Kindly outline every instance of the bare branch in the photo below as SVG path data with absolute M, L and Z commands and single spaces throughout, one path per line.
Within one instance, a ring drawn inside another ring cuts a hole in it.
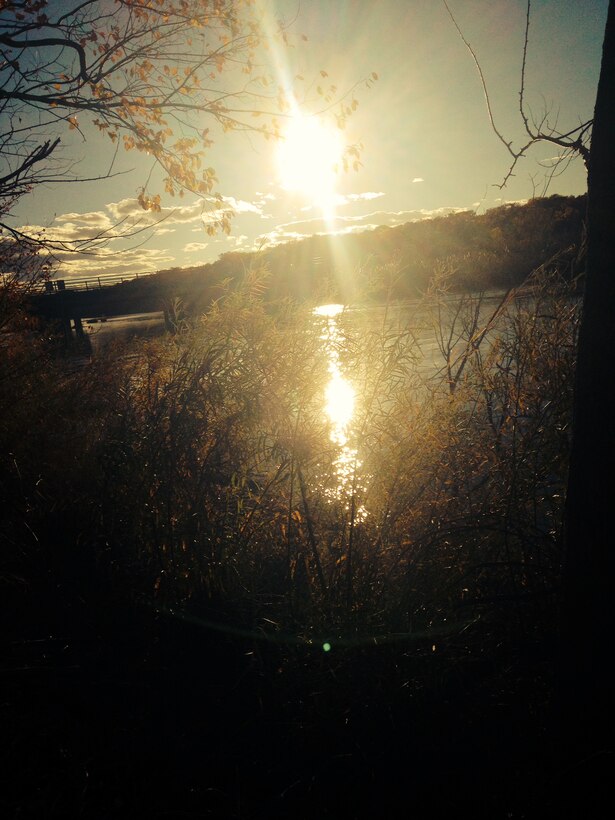
M 490 99 L 486 82 L 481 66 L 475 51 L 463 34 L 448 4 L 447 0 L 442 0 L 445 7 L 462 41 L 468 50 L 472 57 L 480 79 L 485 99 L 489 119 L 492 129 L 501 142 L 514 157 L 515 153 L 512 147 L 512 143 L 506 140 L 502 133 L 498 129 L 495 122 Z
M 39 146 L 25 158 L 18 169 L 0 178 L 0 188 L 5 196 L 21 192 L 28 184 L 27 180 L 28 172 L 37 164 L 48 158 L 53 152 L 60 142 L 58 137 L 54 142 L 48 141 Z
M 517 149 L 513 147 L 513 142 L 506 139 L 495 123 L 485 76 L 475 51 L 463 33 L 446 0 L 441 0 L 457 31 L 459 36 L 471 55 L 478 73 L 484 93 L 490 125 L 494 133 L 512 157 L 511 163 L 501 183 L 495 186 L 503 189 L 514 174 L 518 162 L 526 156 L 526 152 L 536 144 L 543 142 L 549 143 L 559 147 L 570 153 L 568 163 L 574 154 L 581 157 L 586 167 L 589 168 L 589 153 L 588 136 L 591 131 L 593 120 L 589 120 L 566 132 L 558 132 L 557 127 L 557 117 L 553 126 L 548 123 L 549 114 L 546 104 L 544 114 L 539 123 L 529 117 L 525 105 L 527 63 L 531 14 L 531 0 L 527 0 L 521 67 L 519 95 L 519 113 L 525 131 L 529 139 L 524 145 Z M 553 176 L 552 172 L 549 176 L 549 183 Z
M 56 46 L 62 48 L 74 49 L 78 57 L 80 66 L 80 78 L 85 82 L 90 82 L 91 78 L 88 74 L 85 50 L 80 44 L 68 39 L 47 37 L 49 38 L 30 39 L 21 41 L 14 39 L 7 35 L 0 35 L 0 43 L 10 47 L 18 49 L 24 52 L 28 49 L 36 49 Z
M 529 137 L 533 140 L 534 136 L 530 128 L 527 116 L 525 112 L 524 104 L 525 84 L 526 76 L 527 54 L 529 38 L 529 33 L 531 10 L 531 0 L 528 0 L 526 10 L 526 20 L 524 36 L 521 75 L 519 95 L 519 108 L 521 117 L 526 131 Z

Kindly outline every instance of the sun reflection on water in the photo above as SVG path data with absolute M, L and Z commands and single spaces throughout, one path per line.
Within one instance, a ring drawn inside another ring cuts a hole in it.
M 347 442 L 346 429 L 353 416 L 355 395 L 353 387 L 341 374 L 337 368 L 332 374 L 325 392 L 325 410 L 333 426 L 332 439 L 342 445 Z
M 314 314 L 324 319 L 321 336 L 324 346 L 324 352 L 327 358 L 330 378 L 325 389 L 324 402 L 324 411 L 331 424 L 330 439 L 339 449 L 333 464 L 334 485 L 325 492 L 331 501 L 342 502 L 346 510 L 352 509 L 355 520 L 364 520 L 368 514 L 363 505 L 356 504 L 356 497 L 361 464 L 355 447 L 351 446 L 351 430 L 355 407 L 355 390 L 352 384 L 344 375 L 340 360 L 340 350 L 343 344 L 343 336 L 339 324 L 339 317 L 345 308 L 342 304 L 327 304 L 314 309 Z

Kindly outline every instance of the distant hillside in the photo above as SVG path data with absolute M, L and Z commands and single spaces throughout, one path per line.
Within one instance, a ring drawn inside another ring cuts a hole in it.
M 507 204 L 478 215 L 469 210 L 446 216 L 339 236 L 314 236 L 254 253 L 229 252 L 214 263 L 185 269 L 175 268 L 129 284 L 133 287 L 153 288 L 164 294 L 181 298 L 190 313 L 202 310 L 221 292 L 220 283 L 227 280 L 238 281 L 248 268 L 263 267 L 269 271 L 267 299 L 291 297 L 299 300 L 321 296 L 347 302 L 370 290 L 374 298 L 384 295 L 374 283 L 381 282 L 383 272 L 395 298 L 414 298 L 425 289 L 434 271 L 443 267 L 451 273 L 451 287 L 457 290 L 477 290 L 498 288 L 518 284 L 532 271 L 560 251 L 570 248 L 570 259 L 578 254 L 582 243 L 586 196 L 555 196 L 533 199 L 524 204 Z

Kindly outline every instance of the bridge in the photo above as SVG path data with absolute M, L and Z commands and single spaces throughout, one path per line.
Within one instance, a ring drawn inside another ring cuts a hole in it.
M 151 274 L 137 274 L 132 276 L 120 275 L 98 276 L 79 279 L 53 280 L 45 282 L 31 294 L 29 300 L 31 312 L 44 319 L 61 323 L 65 333 L 69 338 L 73 331 L 78 336 L 84 335 L 82 320 L 88 318 L 100 318 L 160 311 L 165 313 L 165 320 L 168 320 L 164 295 Z

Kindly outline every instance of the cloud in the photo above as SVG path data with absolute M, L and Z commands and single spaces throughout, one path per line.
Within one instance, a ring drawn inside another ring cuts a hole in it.
M 198 222 L 202 225 L 219 219 L 223 212 L 219 207 L 213 207 L 212 203 L 202 199 L 180 207 L 163 207 L 160 212 L 144 211 L 136 199 L 132 198 L 106 204 L 104 210 L 84 213 L 69 212 L 58 215 L 49 226 L 27 225 L 20 226 L 22 231 L 31 235 L 44 235 L 45 239 L 59 243 L 73 244 L 100 238 L 104 232 L 108 232 L 108 238 L 119 238 L 135 232 L 153 228 L 158 235 L 174 230 L 170 225 L 188 224 Z
M 411 181 L 414 183 L 423 183 L 424 181 L 424 179 L 420 177 L 416 177 Z
M 467 208 L 451 207 L 443 207 L 431 210 L 425 209 L 393 212 L 379 211 L 354 216 L 338 214 L 333 220 L 326 220 L 322 218 L 316 218 L 292 221 L 278 225 L 274 230 L 257 238 L 254 247 L 264 242 L 269 245 L 276 245 L 317 234 L 322 235 L 338 235 L 370 230 L 381 226 L 393 227 L 410 222 L 425 220 L 467 210 Z
M 115 250 L 110 248 L 99 249 L 94 255 L 77 252 L 59 251 L 55 255 L 60 263 L 56 274 L 58 278 L 84 278 L 90 276 L 106 274 L 123 274 L 150 273 L 170 266 L 175 260 L 174 256 L 165 249 L 142 248 L 128 249 L 119 253 Z
M 336 195 L 334 203 L 335 207 L 342 207 L 353 204 L 370 201 L 385 196 L 384 192 L 364 192 L 360 193 L 356 193 L 343 195 L 342 194 Z
M 495 202 L 499 202 L 505 205 L 523 205 L 527 204 L 529 200 L 526 198 L 511 200 L 503 200 L 500 198 L 498 198 L 493 201 Z
M 365 202 L 385 196 L 385 192 L 362 192 L 364 193 L 342 194 L 335 195 L 333 203 L 335 208 L 339 208 L 357 203 Z M 313 203 L 310 203 L 300 208 L 300 212 L 307 212 L 320 210 L 319 206 Z
M 220 208 L 214 207 L 213 202 L 202 199 L 197 200 L 191 204 L 171 207 L 165 205 L 159 212 L 147 211 L 143 210 L 137 199 L 130 198 L 107 204 L 106 208 L 116 221 L 122 220 L 142 224 L 153 225 L 162 222 L 166 224 L 186 224 L 207 218 L 207 221 L 212 221 L 217 217 L 211 215 L 220 213 Z
M 81 213 L 70 211 L 57 215 L 49 226 L 27 225 L 20 227 L 24 232 L 64 246 L 54 253 L 59 262 L 58 276 L 84 277 L 95 274 L 150 271 L 164 268 L 178 261 L 170 249 L 153 247 L 130 249 L 129 242 L 141 243 L 151 238 L 161 243 L 167 235 L 176 234 L 175 244 L 180 244 L 183 237 L 181 231 L 201 234 L 183 247 L 183 252 L 189 254 L 213 251 L 213 241 L 199 241 L 203 236 L 205 227 L 233 211 L 237 214 L 255 214 L 257 218 L 263 216 L 261 204 L 229 196 L 218 200 L 203 198 L 171 207 L 164 206 L 160 212 L 144 211 L 135 197 L 130 197 L 107 203 L 100 210 Z M 243 247 L 248 239 L 244 234 L 230 237 L 228 241 L 235 247 Z
M 25 225 L 19 228 L 26 234 L 57 245 L 61 245 L 69 253 L 86 250 L 90 253 L 98 253 L 112 243 L 115 253 L 124 253 L 127 243 L 142 243 L 151 237 L 174 232 L 174 228 L 160 227 L 147 221 L 141 222 L 125 220 L 118 222 L 100 219 L 97 223 L 93 216 L 83 224 L 66 220 L 76 215 L 66 213 L 49 226 Z
M 346 199 L 350 201 L 364 201 L 371 200 L 385 196 L 384 192 L 364 192 L 357 194 L 350 194 L 346 196 Z
M 255 213 L 260 215 L 263 212 L 260 203 L 251 203 L 244 200 L 238 200 L 233 197 L 229 197 L 223 196 L 222 198 L 223 202 L 229 206 L 236 214 L 245 213 Z
M 296 240 L 303 239 L 306 237 L 306 233 L 287 231 L 279 228 L 267 234 L 264 234 L 258 237 L 253 244 L 252 249 L 256 251 L 265 247 L 270 247 Z
M 279 197 L 273 193 L 265 193 L 257 191 L 255 195 L 257 198 L 254 203 L 258 210 L 261 219 L 268 219 L 272 218 L 272 214 L 266 213 L 264 209 L 268 205 L 275 203 L 279 200 Z
M 256 250 L 265 247 L 271 247 L 287 243 L 291 241 L 305 239 L 315 233 L 322 235 L 338 236 L 353 233 L 358 233 L 378 227 L 378 223 L 370 223 L 368 222 L 357 225 L 347 224 L 339 225 L 336 229 L 319 232 L 308 230 L 293 230 L 289 227 L 284 226 L 280 226 L 270 233 L 262 235 L 256 239 L 252 246 L 252 250 Z M 296 227 L 302 228 L 301 223 L 296 223 Z
M 71 212 L 56 217 L 54 221 L 61 224 L 63 223 L 78 224 L 104 230 L 111 227 L 111 222 L 108 214 L 101 211 L 94 212 L 78 213 Z
M 99 225 L 91 224 L 80 224 L 76 222 L 67 221 L 63 224 L 47 226 L 33 225 L 23 225 L 19 228 L 25 234 L 37 237 L 42 240 L 66 245 L 70 248 L 75 247 L 80 243 L 92 242 L 101 237 L 104 232 L 112 230 L 112 224 L 103 222 Z
M 199 199 L 190 204 L 175 207 L 165 206 L 158 212 L 144 211 L 136 199 L 125 199 L 115 203 L 109 203 L 105 206 L 116 221 L 122 220 L 130 224 L 147 225 L 153 225 L 163 223 L 167 225 L 196 223 L 207 224 L 217 221 L 233 212 L 237 214 L 253 213 L 262 217 L 262 208 L 259 202 L 254 203 L 228 196 L 223 198 L 219 201 L 212 199 Z
M 27 234 L 40 236 L 46 240 L 67 245 L 69 249 L 77 249 L 78 244 L 86 242 L 106 241 L 127 238 L 138 233 L 150 231 L 153 235 L 161 236 L 175 231 L 177 226 L 194 224 L 197 231 L 202 231 L 204 226 L 215 222 L 228 214 L 231 209 L 239 213 L 251 213 L 261 214 L 260 208 L 251 203 L 231 197 L 223 199 L 223 205 L 212 199 L 199 199 L 190 204 L 173 207 L 163 207 L 160 212 L 144 211 L 135 198 L 127 198 L 114 202 L 107 203 L 101 211 L 80 213 L 72 212 L 57 215 L 51 224 L 45 227 L 38 225 L 24 225 L 20 228 Z

